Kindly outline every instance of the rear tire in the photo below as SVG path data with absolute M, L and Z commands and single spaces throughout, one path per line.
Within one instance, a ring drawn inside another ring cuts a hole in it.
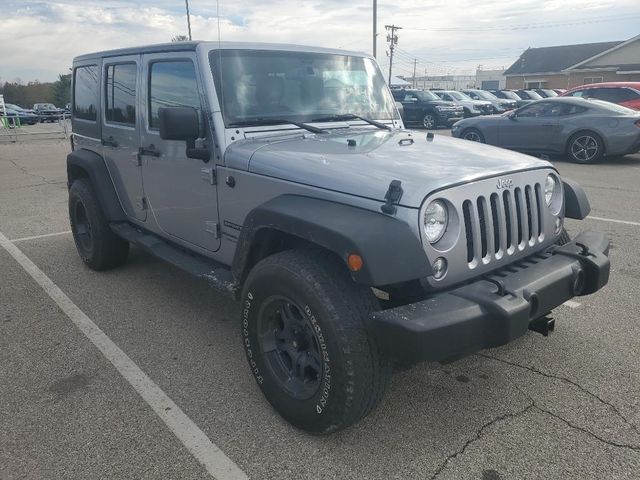
M 588 131 L 581 131 L 573 135 L 569 140 L 567 146 L 567 154 L 572 161 L 583 164 L 592 164 L 601 161 L 604 155 L 604 145 L 602 140 L 598 134 Z
M 98 202 L 88 179 L 81 178 L 73 182 L 69 192 L 69 213 L 71 228 L 78 253 L 85 264 L 94 270 L 100 271 L 117 267 L 125 263 L 129 253 L 129 243 L 116 235 L 111 230 Z
M 381 400 L 391 369 L 390 363 L 382 356 L 374 339 L 367 329 L 367 317 L 380 306 L 369 288 L 354 283 L 340 260 L 329 253 L 319 250 L 290 250 L 270 256 L 258 263 L 249 274 L 243 293 L 243 307 L 241 323 L 243 342 L 251 371 L 266 398 L 277 412 L 291 424 L 311 434 L 325 434 L 337 431 L 354 424 L 369 413 Z

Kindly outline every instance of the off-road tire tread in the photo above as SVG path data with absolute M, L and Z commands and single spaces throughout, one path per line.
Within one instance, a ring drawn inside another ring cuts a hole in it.
M 301 277 L 312 286 L 320 301 L 328 311 L 332 313 L 331 317 L 340 319 L 341 323 L 336 323 L 337 339 L 346 363 L 352 367 L 348 373 L 350 388 L 343 389 L 348 394 L 342 400 L 346 406 L 344 417 L 333 422 L 326 430 L 312 433 L 317 434 L 328 434 L 353 425 L 370 413 L 383 397 L 391 372 L 391 364 L 382 354 L 372 334 L 367 327 L 367 320 L 370 314 L 380 308 L 378 302 L 370 288 L 355 283 L 350 277 L 344 264 L 332 254 L 319 249 L 310 248 L 277 253 L 259 262 L 249 275 L 246 284 L 250 285 L 253 274 L 266 266 L 276 265 L 286 270 L 293 276 Z M 365 384 L 357 389 L 357 382 L 367 379 Z
M 572 240 L 571 239 L 568 233 L 564 227 L 563 228 L 556 242 L 556 244 L 561 246 L 566 244 L 570 242 Z
M 126 262 L 129 251 L 129 243 L 115 234 L 110 228 L 105 216 L 96 198 L 89 179 L 81 178 L 74 181 L 69 192 L 69 214 L 72 230 L 74 230 L 73 221 L 73 216 L 71 211 L 73 198 L 78 197 L 83 204 L 88 218 L 91 225 L 94 251 L 91 256 L 85 255 L 82 248 L 76 243 L 79 254 L 84 263 L 92 269 L 98 271 L 108 270 L 122 265 Z

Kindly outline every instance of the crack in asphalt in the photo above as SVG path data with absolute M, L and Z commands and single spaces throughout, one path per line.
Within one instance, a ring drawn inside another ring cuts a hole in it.
M 11 188 L 5 189 L 5 191 L 14 191 L 23 189 L 36 187 L 48 185 L 64 185 L 66 189 L 67 180 L 56 181 L 52 180 L 50 181 L 46 181 L 46 182 L 28 185 L 23 185 Z
M 28 176 L 31 176 L 39 179 L 46 184 L 52 184 L 53 180 L 49 180 L 45 177 L 41 175 L 32 173 L 28 171 L 26 167 L 22 167 L 17 164 L 15 160 L 9 159 L 6 160 L 9 162 L 16 168 L 24 174 Z
M 481 426 L 476 432 L 473 438 L 466 441 L 462 448 L 447 456 L 445 459 L 436 470 L 431 477 L 430 480 L 435 480 L 444 470 L 450 462 L 459 456 L 464 454 L 468 447 L 481 439 L 484 432 L 486 430 L 493 425 L 505 420 L 515 418 L 524 414 L 535 407 L 534 401 L 529 396 L 530 402 L 526 407 L 515 412 L 510 412 L 497 417 Z
M 534 402 L 533 407 L 542 413 L 547 414 L 561 421 L 571 428 L 585 433 L 601 442 L 613 447 L 624 448 L 629 449 L 636 452 L 640 452 L 640 446 L 633 445 L 620 443 L 611 441 L 603 438 L 587 429 L 574 424 L 562 417 L 539 406 Z
M 573 423 L 559 415 L 548 410 L 538 405 L 532 397 L 516 387 L 516 389 L 526 396 L 529 401 L 527 406 L 515 412 L 510 412 L 497 417 L 484 424 L 478 429 L 473 437 L 465 442 L 463 446 L 455 452 L 447 456 L 429 479 L 434 480 L 444 471 L 448 464 L 456 458 L 464 454 L 468 447 L 472 444 L 482 439 L 483 433 L 491 426 L 508 419 L 516 418 L 524 414 L 533 409 L 557 419 L 572 429 L 579 431 L 607 445 L 618 448 L 622 448 L 631 450 L 635 452 L 640 452 L 640 446 L 615 442 L 604 438 L 583 427 Z M 484 355 L 479 355 L 489 358 L 501 361 L 500 359 Z M 595 395 L 593 397 L 600 398 Z M 557 379 L 564 379 L 560 377 Z
M 527 370 L 531 372 L 542 376 L 548 378 L 559 380 L 576 387 L 588 395 L 610 408 L 627 426 L 640 435 L 640 432 L 637 426 L 630 421 L 612 404 L 606 401 L 598 395 L 585 388 L 576 382 L 565 377 L 547 373 L 532 367 L 516 363 L 511 361 L 485 354 L 477 353 L 476 355 L 512 366 Z

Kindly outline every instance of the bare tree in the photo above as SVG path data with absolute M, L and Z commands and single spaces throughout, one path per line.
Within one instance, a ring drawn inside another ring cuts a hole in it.
M 176 35 L 171 38 L 171 42 L 175 43 L 176 42 L 189 41 L 189 37 L 185 35 L 181 34 L 180 35 Z

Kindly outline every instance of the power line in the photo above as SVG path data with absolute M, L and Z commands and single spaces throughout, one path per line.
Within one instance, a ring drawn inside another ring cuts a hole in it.
M 533 23 L 505 26 L 473 27 L 448 27 L 432 28 L 410 27 L 405 27 L 406 30 L 419 31 L 459 32 L 461 31 L 468 32 L 503 31 L 521 30 L 543 28 L 552 28 L 556 27 L 580 25 L 595 23 L 600 23 L 618 21 L 623 21 L 636 18 L 640 18 L 640 14 L 633 14 L 631 15 L 619 15 L 580 19 L 568 22 L 562 21 L 539 23 Z

